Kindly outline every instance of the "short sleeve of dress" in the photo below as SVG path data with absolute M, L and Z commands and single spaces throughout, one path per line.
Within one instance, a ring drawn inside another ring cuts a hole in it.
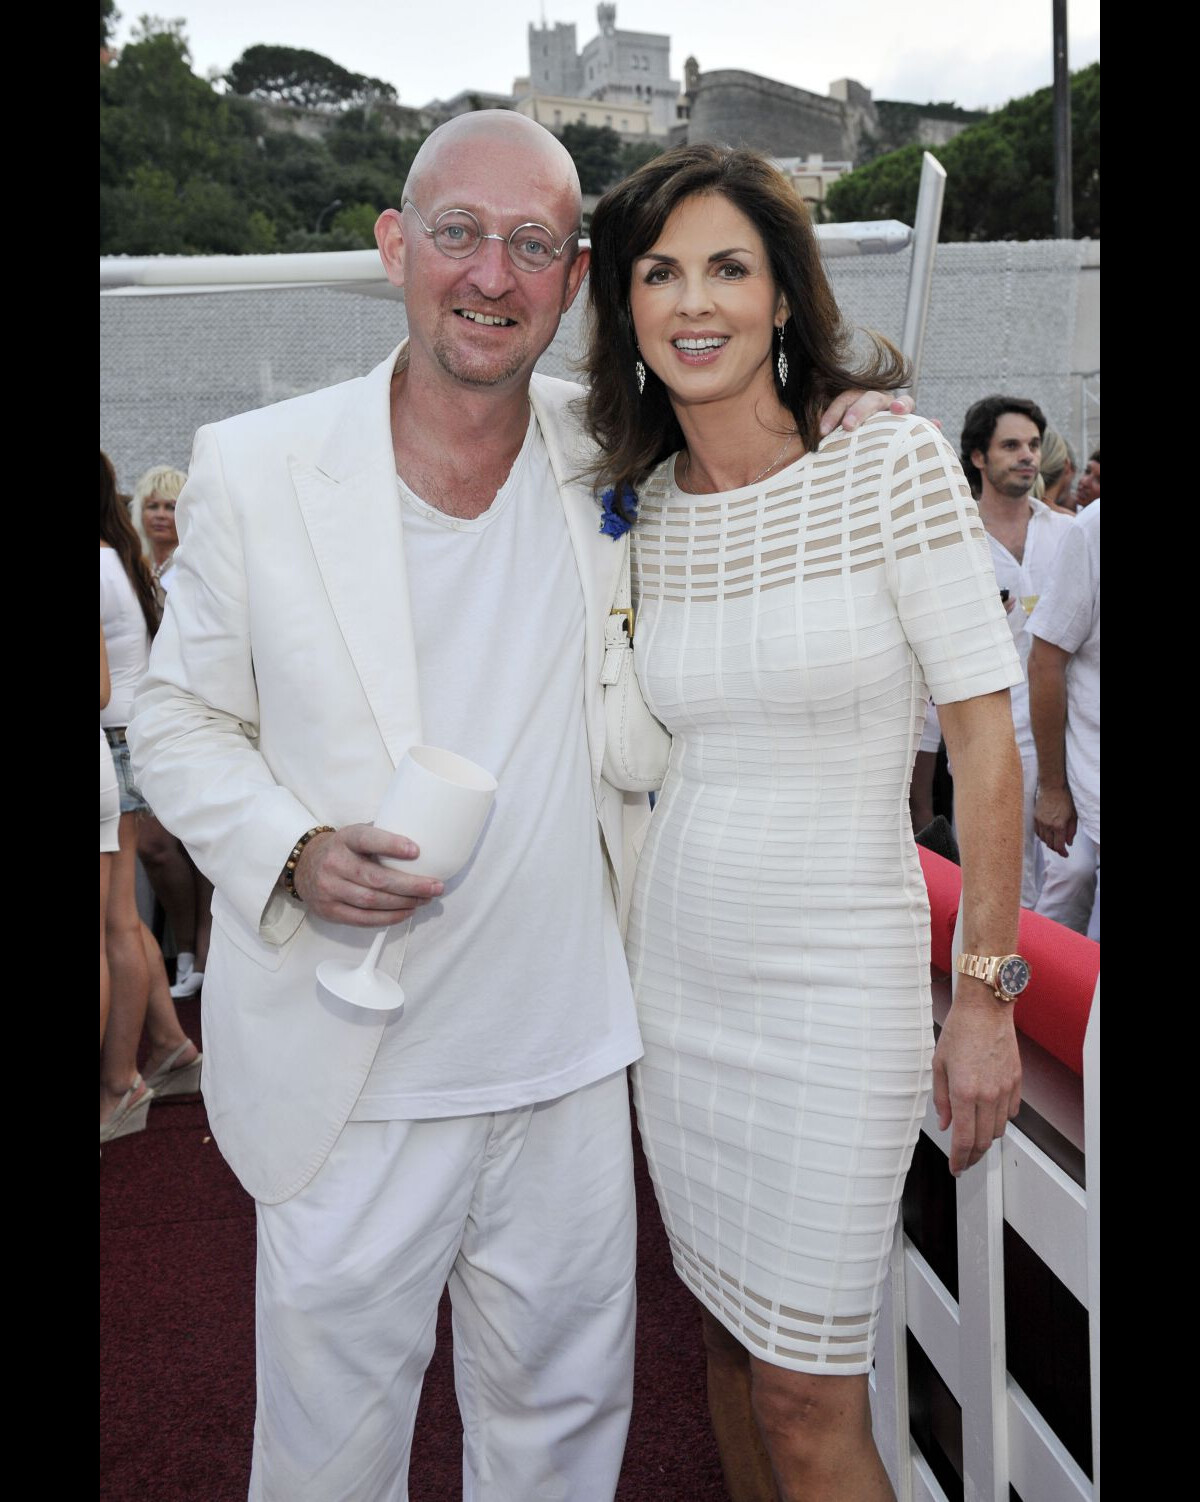
M 891 443 L 882 478 L 881 518 L 888 569 L 901 622 L 935 704 L 956 702 L 1020 684 L 1024 676 L 1000 596 L 986 535 L 974 500 L 953 450 L 938 430 L 920 418 L 905 419 Z

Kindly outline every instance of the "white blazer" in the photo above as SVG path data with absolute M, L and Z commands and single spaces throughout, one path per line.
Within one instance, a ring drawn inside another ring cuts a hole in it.
M 181 839 L 214 885 L 213 934 L 204 987 L 204 1097 L 215 1138 L 246 1190 L 265 1203 L 285 1200 L 305 1185 L 328 1155 L 361 1091 L 377 1051 L 386 1015 L 317 997 L 314 969 L 324 957 L 359 958 L 374 932 L 322 922 L 276 886 L 294 842 L 311 826 L 370 822 L 400 755 L 422 737 L 417 677 L 390 423 L 390 381 L 404 344 L 367 376 L 199 429 L 177 517 L 180 540 L 167 607 L 128 732 L 138 782 L 156 815 Z M 586 612 L 585 713 L 598 825 L 610 869 L 612 898 L 623 918 L 629 900 L 622 880 L 650 813 L 644 795 L 622 794 L 601 779 L 604 732 L 601 672 L 604 622 L 611 606 L 622 548 L 599 531 L 600 511 L 584 473 L 590 453 L 578 422 L 567 409 L 581 388 L 535 374 L 529 395 L 559 487 L 581 580 Z M 397 974 L 404 930 L 397 929 L 386 943 L 380 965 Z

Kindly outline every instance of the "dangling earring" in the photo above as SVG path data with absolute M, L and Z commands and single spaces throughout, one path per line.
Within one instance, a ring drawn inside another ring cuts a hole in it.
M 635 375 L 637 380 L 639 392 L 639 396 L 643 393 L 646 379 L 646 369 L 640 357 L 635 362 Z
M 784 348 L 784 325 L 778 325 L 777 330 L 779 338 L 779 348 L 777 360 L 777 370 L 781 388 L 786 387 L 789 368 L 788 362 Z

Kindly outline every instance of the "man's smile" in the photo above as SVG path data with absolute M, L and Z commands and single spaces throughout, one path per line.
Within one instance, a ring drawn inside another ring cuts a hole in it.
M 492 315 L 463 308 L 457 308 L 453 310 L 457 316 L 484 326 L 515 326 L 516 320 L 500 315 Z

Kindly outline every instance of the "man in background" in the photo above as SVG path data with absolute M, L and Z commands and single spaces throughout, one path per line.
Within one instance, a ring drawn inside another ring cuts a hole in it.
M 961 459 L 987 533 L 998 584 L 1008 594 L 1005 603 L 1019 656 L 1027 664 L 1030 644 L 1025 625 L 1049 576 L 1062 539 L 1075 524 L 1072 516 L 1059 513 L 1031 494 L 1039 473 L 1042 441 L 1047 425 L 1043 411 L 1028 398 L 994 394 L 974 403 L 965 416 L 960 445 Z M 1040 885 L 1043 858 L 1034 830 L 1034 800 L 1037 783 L 1037 754 L 1030 722 L 1027 680 L 1011 690 L 1012 716 L 1024 777 L 1024 847 L 1021 905 L 1030 909 L 1036 904 Z

